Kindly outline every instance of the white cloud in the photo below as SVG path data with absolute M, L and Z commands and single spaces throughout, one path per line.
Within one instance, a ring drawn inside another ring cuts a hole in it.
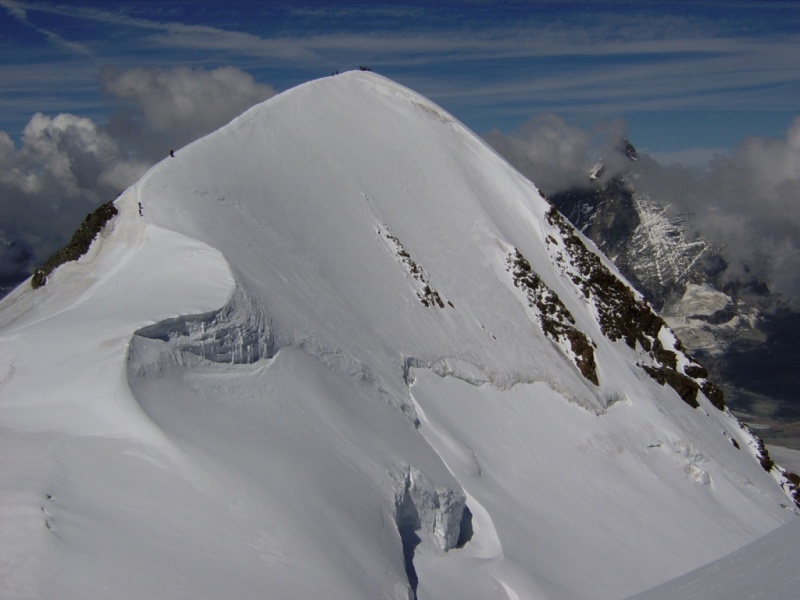
M 793 120 L 783 140 L 753 137 L 744 140 L 730 155 L 716 153 L 710 158 L 707 152 L 689 155 L 694 159 L 701 154 L 706 162 L 705 169 L 699 169 L 695 163 L 688 167 L 673 161 L 666 167 L 652 161 L 629 162 L 618 150 L 620 140 L 626 136 L 624 122 L 613 122 L 587 129 L 576 127 L 553 115 L 544 115 L 531 120 L 509 136 L 493 130 L 485 139 L 519 170 L 549 194 L 586 184 L 589 170 L 598 155 L 602 154 L 607 176 L 629 170 L 636 171 L 635 187 L 664 206 L 689 217 L 689 233 L 699 235 L 721 249 L 728 263 L 725 277 L 732 282 L 748 283 L 757 280 L 766 281 L 771 291 L 785 295 L 796 308 L 800 308 L 800 116 Z
M 143 123 L 148 129 L 159 132 L 167 132 L 171 136 L 170 145 L 176 148 L 220 127 L 248 108 L 274 95 L 276 91 L 270 86 L 257 83 L 248 73 L 230 66 L 212 70 L 178 67 L 166 70 L 155 68 L 136 68 L 120 71 L 110 68 L 102 69 L 100 80 L 104 91 L 122 101 L 132 103 L 143 119 Z
M 616 153 L 609 153 L 606 149 L 618 147 L 626 132 L 623 120 L 600 123 L 592 131 L 568 123 L 557 115 L 547 113 L 532 118 L 509 136 L 493 129 L 484 139 L 521 172 L 533 181 L 548 195 L 575 185 L 585 185 L 590 171 L 602 155 L 606 156 L 607 170 L 618 171 Z
M 6 237 L 20 238 L 42 253 L 49 253 L 56 249 L 54 245 L 70 234 L 85 214 L 101 203 L 114 199 L 122 186 L 130 184 L 131 180 L 121 181 L 116 174 L 123 168 L 132 176 L 140 175 L 147 166 L 124 156 L 115 140 L 97 128 L 91 120 L 68 114 L 61 114 L 54 118 L 38 113 L 33 116 L 23 132 L 21 149 L 17 149 L 6 134 L 0 135 L 0 187 L 4 201 L 0 209 L 0 230 L 4 231 Z
M 0 0 L 0 4 L 6 7 L 18 21 L 21 15 L 26 19 L 25 24 L 31 26 L 27 18 L 27 12 L 34 12 L 71 18 L 101 24 L 118 31 L 127 30 L 137 30 L 150 33 L 136 35 L 139 48 L 146 46 L 215 50 L 227 50 L 254 56 L 290 59 L 308 57 L 310 53 L 301 43 L 291 39 L 273 39 L 207 25 L 188 24 L 174 21 L 162 21 L 130 16 L 124 12 L 96 8 L 92 6 L 73 6 L 33 2 L 16 2 L 12 0 Z
M 137 180 L 154 161 L 166 155 L 170 146 L 175 149 L 216 129 L 251 106 L 275 93 L 271 87 L 257 84 L 250 75 L 232 67 L 209 70 L 181 68 L 167 70 L 138 68 L 125 71 L 104 71 L 102 79 L 107 94 L 127 104 L 108 124 L 99 125 L 90 119 L 70 114 L 61 114 L 51 117 L 41 113 L 34 113 L 23 132 L 19 149 L 6 132 L 0 132 L 0 251 L 0 288 L 10 281 L 22 278 L 66 242 L 87 213 L 100 204 L 114 199 L 128 186 Z
M 791 296 L 796 304 L 800 304 L 800 117 L 796 117 L 788 128 L 785 139 L 749 138 L 743 141 L 729 158 L 721 156 L 712 161 L 703 181 L 706 195 L 710 200 L 707 204 L 708 208 L 700 214 L 700 218 L 715 214 L 725 214 L 727 218 L 714 225 L 720 242 L 744 264 L 748 264 L 752 270 L 763 271 L 775 291 Z

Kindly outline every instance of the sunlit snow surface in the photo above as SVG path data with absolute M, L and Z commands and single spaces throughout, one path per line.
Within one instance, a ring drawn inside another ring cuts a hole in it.
M 543 218 L 549 206 L 535 189 L 458 122 L 425 99 L 375 74 L 355 72 L 306 84 L 255 107 L 229 125 L 161 162 L 116 202 L 120 212 L 83 260 L 59 268 L 46 287 L 35 291 L 24 285 L 0 302 L 0 594 L 4 598 L 481 598 L 621 599 L 706 564 L 795 519 L 787 497 L 752 456 L 752 438 L 701 396 L 701 409 L 691 409 L 670 388 L 658 386 L 636 364 L 644 355 L 605 338 L 577 286 L 552 261 L 544 240 L 558 233 Z M 517 248 L 597 346 L 599 388 L 582 377 L 567 353 L 544 337 L 522 291 L 515 287 L 505 260 Z
M 634 600 L 785 600 L 797 597 L 800 586 L 800 554 L 797 549 L 800 538 L 800 521 L 795 519 L 788 524 L 734 552 L 712 563 L 629 599 Z

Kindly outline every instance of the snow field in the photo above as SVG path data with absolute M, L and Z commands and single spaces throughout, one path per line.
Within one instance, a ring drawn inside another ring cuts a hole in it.
M 310 83 L 275 97 L 162 162 L 116 202 L 121 212 L 83 260 L 61 267 L 43 290 L 18 289 L 0 303 L 0 442 L 14 460 L 4 462 L 0 492 L 3 540 L 0 596 L 20 598 L 379 598 L 623 598 L 712 561 L 794 519 L 785 495 L 747 450 L 749 438 L 730 415 L 716 410 L 703 396 L 696 411 L 635 366 L 644 354 L 602 337 L 594 312 L 552 259 L 544 241 L 556 231 L 544 218 L 549 206 L 532 186 L 445 112 L 414 93 L 372 73 L 350 73 Z M 584 379 L 569 358 L 545 336 L 505 265 L 512 249 L 518 248 L 597 345 L 599 388 Z M 410 261 L 418 265 L 445 303 L 425 306 Z

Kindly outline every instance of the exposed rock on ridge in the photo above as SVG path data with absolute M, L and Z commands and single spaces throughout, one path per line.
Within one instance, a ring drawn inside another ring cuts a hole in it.
M 595 385 L 599 385 L 594 354 L 594 343 L 582 332 L 575 327 L 575 319 L 558 297 L 531 268 L 529 261 L 516 249 L 507 259 L 508 268 L 512 273 L 515 285 L 526 293 L 529 307 L 537 310 L 539 324 L 544 334 L 554 341 L 564 345 L 572 353 L 574 362 L 584 377 Z
M 77 260 L 87 252 L 95 238 L 109 221 L 119 212 L 111 201 L 102 205 L 87 215 L 66 246 L 58 251 L 52 256 L 40 267 L 35 269 L 30 283 L 35 290 L 47 284 L 47 278 L 57 267 L 66 262 Z
M 701 388 L 718 409 L 724 409 L 724 401 L 722 391 L 707 379 L 707 371 L 685 354 L 679 340 L 673 336 L 662 319 L 653 310 L 645 299 L 636 295 L 633 290 L 610 272 L 597 255 L 589 250 L 556 208 L 552 207 L 546 215 L 548 222 L 558 229 L 561 239 L 561 244 L 551 236 L 546 240 L 558 264 L 564 265 L 564 271 L 584 296 L 595 307 L 602 332 L 612 341 L 622 340 L 631 348 L 635 350 L 638 344 L 648 355 L 652 362 L 641 367 L 661 385 L 668 384 L 691 406 L 697 407 L 697 393 Z

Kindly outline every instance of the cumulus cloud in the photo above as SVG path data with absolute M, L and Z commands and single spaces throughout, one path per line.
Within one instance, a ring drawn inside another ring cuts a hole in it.
M 122 153 L 117 143 L 88 119 L 62 113 L 54 118 L 38 113 L 31 118 L 22 135 L 22 145 L 18 150 L 8 134 L 0 133 L 0 194 L 4 198 L 0 210 L 0 234 L 4 242 L 1 272 L 8 277 L 31 270 L 32 263 L 44 258 L 60 246 L 88 212 L 100 203 L 114 199 L 136 174 L 143 172 L 145 165 L 129 158 Z
M 741 283 L 766 282 L 772 292 L 785 295 L 796 309 L 800 308 L 800 117 L 793 119 L 784 139 L 747 138 L 729 155 L 716 154 L 704 171 L 676 164 L 665 166 L 653 160 L 628 161 L 622 150 L 626 133 L 624 122 L 612 122 L 586 129 L 573 126 L 553 115 L 535 118 L 510 135 L 494 131 L 486 136 L 487 141 L 519 170 L 550 195 L 588 182 L 587 174 L 601 155 L 607 177 L 628 171 L 635 173 L 635 187 L 671 211 L 687 217 L 688 235 L 701 237 L 720 250 L 728 263 L 724 276 L 728 281 Z
M 795 306 L 800 306 L 800 117 L 793 120 L 784 139 L 748 138 L 741 143 L 730 157 L 719 156 L 710 163 L 708 171 L 700 178 L 700 189 L 689 206 L 677 204 L 695 215 L 693 225 L 700 231 L 707 228 L 713 231 L 714 238 L 726 251 L 731 258 L 731 268 L 766 278 L 772 290 L 791 297 Z
M 496 129 L 484 136 L 485 140 L 521 172 L 534 182 L 548 195 L 562 190 L 588 183 L 587 174 L 598 161 L 600 156 L 605 156 L 606 173 L 618 172 L 624 166 L 623 155 L 608 150 L 619 146 L 626 133 L 625 123 L 621 120 L 600 123 L 590 130 L 570 124 L 555 114 L 547 113 L 535 117 L 523 124 L 520 129 L 507 136 Z
M 527 122 L 516 132 L 507 136 L 495 129 L 484 136 L 485 140 L 499 153 L 547 193 L 570 187 L 586 180 L 586 156 L 592 137 L 590 133 L 581 128 L 570 125 L 556 115 L 546 113 Z
M 27 277 L 33 269 L 64 244 L 86 215 L 100 204 L 114 199 L 141 176 L 152 163 L 165 156 L 171 147 L 176 149 L 218 128 L 254 104 L 275 94 L 274 88 L 256 83 L 250 75 L 233 67 L 210 70 L 179 67 L 171 70 L 138 68 L 121 71 L 108 68 L 101 72 L 100 83 L 108 98 L 120 104 L 108 122 L 99 124 L 87 118 L 65 113 L 53 117 L 39 113 L 34 114 L 25 128 L 18 147 L 7 133 L 0 132 L 0 252 L 0 297 L 4 288 Z
M 785 139 L 745 138 L 730 155 L 717 154 L 702 172 L 677 165 L 665 167 L 653 162 L 638 164 L 637 188 L 674 212 L 689 216 L 687 225 L 690 235 L 701 236 L 720 249 L 728 264 L 724 276 L 728 281 L 741 283 L 766 282 L 772 292 L 782 294 L 789 299 L 795 309 L 800 308 L 800 181 L 800 118 L 795 118 L 788 129 Z
M 33 260 L 33 254 L 32 250 L 28 244 L 21 240 L 12 241 L 8 240 L 4 237 L 0 236 L 0 298 L 16 286 L 21 279 L 27 277 L 28 269 Z
M 256 82 L 251 75 L 232 66 L 210 70 L 179 67 L 167 70 L 155 68 L 134 68 L 122 71 L 109 67 L 101 69 L 100 80 L 102 90 L 130 110 L 118 114 L 114 119 L 115 131 L 119 137 L 131 137 L 140 146 L 147 145 L 133 133 L 146 129 L 151 138 L 155 132 L 160 143 L 177 148 L 215 130 L 254 105 L 276 94 L 274 88 Z

